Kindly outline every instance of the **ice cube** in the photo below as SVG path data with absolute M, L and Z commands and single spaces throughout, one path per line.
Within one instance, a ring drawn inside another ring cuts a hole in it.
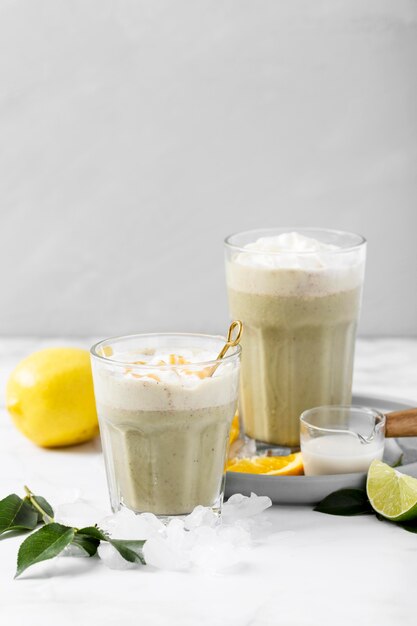
M 232 445 L 233 447 L 230 452 L 230 457 L 241 458 L 250 457 L 255 456 L 257 452 L 256 445 L 256 441 L 248 437 L 243 438 L 245 439 L 239 439 L 235 441 Z
M 222 516 L 223 522 L 230 523 L 245 518 L 254 516 L 259 514 L 272 505 L 272 502 L 270 498 L 266 496 L 258 496 L 252 492 L 250 497 L 244 496 L 241 494 L 235 494 L 223 505 Z
M 167 540 L 170 545 L 176 546 L 180 545 L 184 541 L 185 535 L 185 525 L 183 519 L 173 518 L 169 522 L 166 527 L 165 535 Z
M 55 507 L 54 518 L 56 522 L 66 525 L 75 526 L 79 528 L 94 525 L 103 515 L 103 511 L 90 504 L 88 501 L 80 498 L 74 501 L 61 504 Z
M 128 569 L 133 569 L 139 566 L 138 565 L 125 560 L 114 547 L 110 544 L 106 542 L 101 542 L 98 548 L 98 555 L 105 565 L 111 569 L 119 570 Z
M 268 497 L 259 497 L 254 494 L 248 497 L 235 493 L 224 506 L 221 522 L 210 507 L 197 506 L 185 519 L 174 518 L 165 526 L 154 514 L 148 513 L 137 515 L 127 509 L 123 509 L 117 513 L 102 520 L 99 525 L 114 538 L 125 539 L 145 539 L 143 551 L 147 564 L 163 570 L 185 570 L 193 568 L 213 572 L 217 572 L 234 566 L 246 557 L 252 540 L 252 535 L 263 520 L 252 519 L 272 504 Z M 99 554 L 109 567 L 116 569 L 125 569 L 130 567 L 109 544 L 102 543 L 99 549 Z
M 250 545 L 251 541 L 251 534 L 248 528 L 245 528 L 237 524 L 232 525 L 224 525 L 217 530 L 218 534 L 221 539 L 226 542 L 236 547 L 245 546 Z
M 143 553 L 147 564 L 165 570 L 183 570 L 188 568 L 190 564 L 189 551 L 188 549 L 184 549 L 184 546 L 176 546 L 169 543 L 166 537 L 160 536 L 156 536 L 146 541 L 143 547 Z
M 193 531 L 188 531 L 185 526 L 185 522 L 180 519 L 173 519 L 166 526 L 164 532 L 156 534 L 145 543 L 144 548 L 144 554 L 146 562 L 160 569 L 175 570 L 182 570 L 190 567 L 190 555 L 194 542 L 194 536 Z
M 206 526 L 196 527 L 193 531 L 189 532 L 192 539 L 191 543 L 193 548 L 198 545 L 208 545 L 206 546 L 214 545 L 217 541 L 218 538 L 217 529 Z
M 100 521 L 99 525 L 102 529 L 107 531 L 113 538 L 122 539 L 148 539 L 156 534 L 165 530 L 165 526 L 156 516 L 151 513 L 136 514 L 128 509 L 124 508 L 114 514 L 106 517 Z
M 59 554 L 59 557 L 65 557 L 69 556 L 74 557 L 89 557 L 89 555 L 80 547 L 74 544 L 69 544 L 71 545 L 66 546 L 63 551 Z
M 217 524 L 219 520 L 218 516 L 214 513 L 212 509 L 201 505 L 198 505 L 184 520 L 186 529 L 191 530 L 200 526 L 206 526 L 213 527 Z
M 157 518 L 157 516 L 152 513 L 143 513 L 136 517 L 138 517 L 141 523 L 145 524 L 148 529 L 158 533 L 163 532 L 165 528 L 165 526 L 161 520 Z

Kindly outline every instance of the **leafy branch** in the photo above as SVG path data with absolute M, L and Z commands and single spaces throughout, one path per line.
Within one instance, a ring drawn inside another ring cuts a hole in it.
M 12 494 L 0 501 L 0 536 L 13 536 L 17 533 L 31 533 L 22 543 L 18 552 L 16 578 L 32 565 L 58 556 L 70 545 L 76 546 L 82 554 L 88 557 L 93 557 L 97 552 L 98 547 L 102 541 L 110 543 L 118 552 L 123 559 L 133 563 L 146 564 L 143 554 L 144 540 L 130 540 L 114 539 L 96 525 L 79 529 L 55 522 L 53 509 L 46 499 L 33 493 L 26 485 L 24 488 L 26 495 L 23 499 L 16 494 Z
M 24 489 L 27 495 L 27 498 L 31 504 L 38 512 L 38 521 L 44 521 L 44 523 L 50 523 L 54 521 L 54 513 L 52 508 L 46 500 L 40 496 L 35 496 L 25 484 Z

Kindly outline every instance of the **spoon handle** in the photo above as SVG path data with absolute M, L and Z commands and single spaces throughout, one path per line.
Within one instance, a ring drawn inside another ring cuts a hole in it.
M 392 412 L 386 414 L 386 437 L 417 437 L 417 408 L 407 410 Z

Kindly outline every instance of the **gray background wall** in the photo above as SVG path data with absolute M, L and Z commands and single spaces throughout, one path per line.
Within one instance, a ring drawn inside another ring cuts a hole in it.
M 0 0 L 0 277 L 1 283 L 0 334 L 107 334 L 164 329 L 220 331 L 228 321 L 223 272 L 222 238 L 231 232 L 257 226 L 316 225 L 359 231 L 369 238 L 369 258 L 361 330 L 363 334 L 417 334 L 416 244 L 417 222 L 417 3 L 404 0 L 126 0 Z

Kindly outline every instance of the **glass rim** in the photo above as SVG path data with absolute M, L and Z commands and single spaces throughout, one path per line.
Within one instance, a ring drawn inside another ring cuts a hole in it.
M 386 423 L 386 417 L 383 412 L 368 406 L 358 405 L 320 405 L 322 406 L 313 407 L 302 412 L 299 419 L 301 424 L 305 425 L 310 429 L 322 432 L 341 433 L 341 429 L 322 426 L 317 425 L 308 420 L 306 416 L 312 412 L 319 411 L 324 409 L 330 412 L 334 412 L 342 410 L 348 410 L 365 414 L 369 417 L 374 417 L 374 423 L 373 427 L 374 431 L 378 427 L 384 427 Z
M 201 361 L 197 361 L 185 364 L 168 364 L 164 365 L 150 364 L 143 364 L 133 363 L 129 361 L 122 361 L 112 358 L 112 355 L 108 356 L 98 353 L 98 349 L 106 344 L 113 342 L 138 338 L 177 337 L 215 339 L 225 343 L 227 342 L 227 337 L 220 335 L 215 335 L 200 333 L 166 332 L 156 332 L 152 333 L 136 333 L 128 335 L 123 335 L 113 336 L 96 342 L 90 349 L 90 355 L 95 359 L 106 364 L 126 367 L 127 365 L 133 369 L 144 370 L 154 369 L 157 370 L 171 370 L 186 369 L 219 365 L 222 363 L 230 362 L 240 358 L 242 348 L 240 344 L 233 346 L 231 353 L 226 355 L 220 359 L 214 359 Z
M 368 242 L 362 234 L 341 230 L 306 226 L 300 227 L 275 227 L 251 229 L 243 231 L 238 231 L 227 236 L 224 240 L 225 246 L 235 251 L 266 256 L 293 255 L 297 255 L 307 256 L 317 254 L 317 251 L 293 251 L 289 250 L 270 252 L 255 250 L 249 250 L 243 246 L 236 245 L 232 241 L 232 239 L 239 236 L 253 234 L 254 236 L 258 233 L 276 233 L 281 230 L 282 234 L 286 233 L 297 232 L 302 233 L 302 231 L 309 231 L 313 233 L 324 233 L 338 236 L 349 235 L 357 239 L 357 243 L 326 252 L 328 254 L 338 254 L 350 252 L 357 250 L 363 247 Z

